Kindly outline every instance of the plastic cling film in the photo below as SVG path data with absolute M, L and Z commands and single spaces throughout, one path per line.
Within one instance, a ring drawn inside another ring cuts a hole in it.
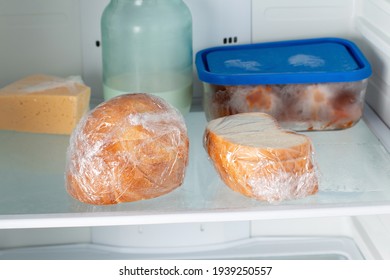
M 248 179 L 247 183 L 251 188 L 255 198 L 256 198 L 270 202 L 275 202 L 285 200 L 298 199 L 303 198 L 309 195 L 316 193 L 318 189 L 318 182 L 316 169 L 312 166 L 312 160 L 305 159 L 292 160 L 290 163 L 283 162 L 272 164 L 272 167 L 265 166 L 261 166 L 262 172 L 254 172 L 252 176 Z M 291 165 L 298 165 L 298 168 L 291 167 Z
M 70 76 L 66 78 L 52 77 L 48 78 L 43 76 L 37 76 L 36 80 L 32 83 L 26 85 L 19 88 L 19 92 L 28 93 L 32 93 L 46 91 L 64 87 L 69 89 L 72 93 L 77 91 L 77 85 L 84 85 L 83 79 L 79 76 Z
M 72 135 L 67 153 L 66 178 L 67 191 L 75 198 L 83 202 L 99 205 L 104 204 L 113 204 L 153 198 L 170 192 L 182 184 L 188 162 L 188 156 L 189 142 L 183 117 L 177 110 L 161 99 L 147 94 L 129 94 L 119 96 L 101 104 L 84 117 Z
M 252 198 L 273 202 L 302 198 L 314 194 L 318 191 L 318 176 L 317 167 L 314 160 L 314 151 L 311 141 L 307 136 L 281 129 L 270 115 L 262 113 L 244 113 L 217 119 L 209 122 L 204 135 L 204 145 L 217 172 L 226 185 L 235 191 Z M 239 127 L 243 128 L 241 132 L 237 133 Z

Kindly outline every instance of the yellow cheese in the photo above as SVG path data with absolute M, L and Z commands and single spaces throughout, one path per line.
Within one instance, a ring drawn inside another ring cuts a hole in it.
M 71 133 L 80 119 L 89 108 L 90 94 L 90 88 L 78 82 L 71 79 L 64 79 L 56 77 L 43 75 L 33 75 L 20 80 L 0 89 L 0 129 L 38 133 L 61 134 L 71 134 Z

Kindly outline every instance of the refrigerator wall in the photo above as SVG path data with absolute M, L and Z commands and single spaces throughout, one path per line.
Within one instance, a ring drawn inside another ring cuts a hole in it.
M 362 39 L 362 48 L 369 59 L 373 69 L 373 74 L 370 80 L 368 90 L 367 101 L 375 110 L 380 117 L 390 126 L 390 113 L 388 109 L 390 105 L 390 33 L 388 27 L 390 24 L 390 5 L 389 1 L 381 0 L 362 0 L 357 2 L 355 21 L 355 27 L 359 35 Z
M 237 44 L 243 43 L 314 37 L 337 36 L 351 39 L 358 43 L 372 64 L 374 72 L 369 87 L 368 102 L 389 126 L 390 114 L 386 109 L 390 104 L 390 35 L 387 27 L 390 23 L 390 3 L 385 0 L 346 0 L 342 1 L 332 0 L 297 0 L 293 1 L 283 0 L 185 0 L 193 15 L 194 53 L 203 48 L 229 43 L 229 39 L 237 37 Z M 18 0 L 0 0 L 0 7 L 0 62 L 8 67 L 0 67 L 0 87 L 32 73 L 48 73 L 60 76 L 81 75 L 87 84 L 92 87 L 92 99 L 96 104 L 102 100 L 101 76 L 100 20 L 102 11 L 109 0 L 99 0 L 91 2 L 87 0 L 36 0 L 32 1 Z M 201 95 L 201 83 L 195 81 L 195 102 L 199 102 Z
M 390 28 L 390 2 L 385 0 L 216 0 L 185 0 L 193 13 L 194 35 L 194 52 L 206 47 L 225 44 L 229 44 L 230 38 L 238 37 L 237 44 L 312 37 L 337 36 L 352 39 L 361 47 L 374 68 L 367 95 L 367 102 L 386 124 L 390 126 L 390 91 Z M 130 248 L 163 250 L 176 248 L 178 253 L 183 249 L 197 251 L 206 246 L 237 243 L 260 238 L 304 238 L 310 237 L 323 238 L 346 238 L 354 241 L 364 258 L 390 259 L 390 215 L 385 215 L 355 217 L 347 216 L 324 218 L 286 219 L 217 223 L 190 223 L 180 224 L 108 227 L 87 227 L 24 229 L 0 229 L 0 248 L 4 250 L 52 245 L 87 244 Z M 93 103 L 102 101 L 101 78 L 100 15 L 108 0 L 0 0 L 0 77 L 0 87 L 29 74 L 38 73 L 47 73 L 60 76 L 79 75 L 92 87 Z M 195 84 L 194 104 L 200 104 L 201 86 L 198 80 Z M 379 130 L 388 129 L 385 124 Z M 292 244 L 301 244 L 296 239 Z
M 252 41 L 256 42 L 315 37 L 342 37 L 350 39 L 356 42 L 370 61 L 373 71 L 368 90 L 367 101 L 388 125 L 390 125 L 390 113 L 387 109 L 390 105 L 390 33 L 388 27 L 390 23 L 390 3 L 385 0 L 353 0 L 339 1 L 335 0 L 327 1 L 317 0 L 313 1 L 303 0 L 293 1 L 275 0 L 252 0 Z

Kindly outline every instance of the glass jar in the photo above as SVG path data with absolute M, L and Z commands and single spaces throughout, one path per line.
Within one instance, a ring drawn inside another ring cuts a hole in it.
M 105 100 L 126 93 L 151 93 L 164 99 L 180 110 L 184 114 L 189 112 L 192 99 L 193 67 L 192 42 L 192 18 L 189 9 L 182 0 L 111 0 L 103 13 L 101 21 L 103 69 L 103 87 Z

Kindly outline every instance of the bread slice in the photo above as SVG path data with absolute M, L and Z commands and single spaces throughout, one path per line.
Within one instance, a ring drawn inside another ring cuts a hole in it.
M 316 193 L 318 189 L 318 182 L 313 157 L 313 150 L 311 141 L 307 136 L 290 131 L 283 130 L 270 115 L 263 113 L 244 113 L 228 116 L 210 121 L 207 126 L 204 137 L 204 146 L 222 180 L 232 189 L 249 197 L 270 202 L 300 198 Z

